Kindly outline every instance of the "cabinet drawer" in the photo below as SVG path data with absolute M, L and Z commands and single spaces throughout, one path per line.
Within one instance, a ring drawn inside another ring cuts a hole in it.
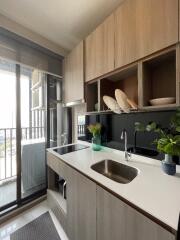
M 67 169 L 66 163 L 65 165 L 59 158 L 48 152 L 47 153 L 47 165 L 59 175 L 63 178 L 66 179 L 66 175 Z

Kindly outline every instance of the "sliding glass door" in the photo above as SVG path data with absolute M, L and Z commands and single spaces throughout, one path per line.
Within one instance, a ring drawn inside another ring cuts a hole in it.
M 0 60 L 0 216 L 13 206 L 17 207 L 45 193 L 47 185 L 46 174 L 46 147 L 61 145 L 62 122 L 61 83 L 61 79 L 38 70 L 26 67 L 4 60 Z
M 16 65 L 12 63 L 8 62 L 4 60 L 0 60 L 0 208 L 7 205 L 7 206 L 16 201 L 17 193 L 17 174 L 16 170 L 17 166 L 16 149 Z
M 4 60 L 0 60 L 0 141 L 0 214 L 10 207 L 20 205 L 25 200 L 36 194 L 40 194 L 46 190 L 46 161 L 45 157 L 46 141 L 46 74 L 34 69 L 24 67 Z

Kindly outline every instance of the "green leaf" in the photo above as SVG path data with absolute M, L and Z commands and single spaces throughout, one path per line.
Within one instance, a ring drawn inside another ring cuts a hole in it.
M 164 152 L 169 154 L 173 155 L 173 143 L 168 143 L 168 144 L 164 146 Z
M 178 143 L 180 143 L 180 135 L 177 135 L 173 137 L 173 140 L 177 142 Z
M 156 129 L 157 128 L 157 124 L 154 122 L 151 123 L 146 126 L 146 130 L 148 131 L 152 131 Z
M 159 143 L 162 147 L 168 144 L 169 142 L 170 141 L 166 138 L 162 138 L 158 140 L 158 145 Z
M 145 130 L 145 128 L 143 124 L 139 122 L 135 122 L 135 131 L 137 131 L 144 132 Z
M 177 126 L 176 129 L 177 132 L 180 132 L 180 126 Z
M 149 123 L 146 127 L 141 123 L 140 122 L 136 122 L 135 125 L 135 130 L 138 131 L 148 131 L 148 132 L 152 131 L 156 133 L 157 133 L 157 140 L 156 138 L 153 142 L 153 144 L 156 144 L 157 148 L 158 151 L 161 152 L 172 155 L 179 156 L 180 156 L 180 112 L 180 108 L 178 108 L 175 115 L 172 118 L 169 127 L 165 129 L 166 128 L 163 128 L 159 125 L 154 122 Z
M 162 138 L 158 140 L 157 145 L 157 147 L 158 151 L 168 154 L 172 155 L 176 155 L 179 156 L 180 154 L 180 135 L 172 136 L 173 135 L 169 135 L 165 138 Z
M 180 132 L 179 127 L 180 129 L 180 108 L 178 108 L 175 114 L 172 118 L 171 121 L 171 125 L 173 129 L 174 127 L 174 130 L 177 130 L 175 131 Z
M 179 145 L 174 145 L 173 148 L 173 155 L 176 156 L 180 156 L 180 145 L 178 146 Z

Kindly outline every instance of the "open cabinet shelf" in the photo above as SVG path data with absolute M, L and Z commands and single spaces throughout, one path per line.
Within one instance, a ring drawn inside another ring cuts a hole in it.
M 115 90 L 118 89 L 119 89 L 125 92 L 129 99 L 133 100 L 137 105 L 138 103 L 138 77 L 137 66 L 133 66 L 133 67 L 126 69 L 122 70 L 124 71 L 117 72 L 112 75 L 100 80 L 100 109 L 101 111 L 108 110 L 108 109 L 103 100 L 103 96 L 107 95 L 112 97 L 115 98 Z
M 48 167 L 48 171 L 47 169 L 48 175 L 48 189 L 47 193 L 50 200 L 51 199 L 52 204 L 51 207 L 54 208 L 56 204 L 56 206 L 64 217 L 65 217 L 67 213 L 67 202 L 64 194 L 63 193 L 63 184 L 65 181 L 59 174 L 52 169 L 53 168 Z
M 179 79 L 180 57 L 180 53 L 179 46 L 174 46 L 155 54 L 140 61 L 115 71 L 91 83 L 87 82 L 85 86 L 86 92 L 87 112 L 105 111 L 109 110 L 103 101 L 103 96 L 106 95 L 115 98 L 115 90 L 118 89 L 124 91 L 129 99 L 134 101 L 138 106 L 139 111 L 148 111 L 168 109 L 174 109 L 179 106 L 180 96 L 180 83 Z M 175 98 L 175 102 L 172 104 L 153 106 L 149 103 L 151 99 L 162 98 L 166 98 L 171 97 Z
M 177 86 L 178 79 L 177 72 L 177 54 L 176 49 L 175 49 L 168 52 L 163 53 L 151 59 L 148 59 L 142 62 L 142 66 L 141 79 L 139 79 L 142 83 L 142 87 L 140 92 L 141 94 L 141 107 L 149 109 L 162 108 L 169 108 L 174 107 L 178 105 Z M 171 97 L 175 98 L 175 102 L 172 104 L 153 106 L 149 103 L 151 99 L 162 98 L 168 98 L 166 97 Z
M 99 96 L 98 92 L 99 92 L 98 90 L 99 86 L 98 88 L 99 82 L 97 81 L 95 82 L 86 84 L 85 87 L 85 91 L 87 107 L 87 112 L 90 112 L 99 111 L 99 99 L 98 94 Z

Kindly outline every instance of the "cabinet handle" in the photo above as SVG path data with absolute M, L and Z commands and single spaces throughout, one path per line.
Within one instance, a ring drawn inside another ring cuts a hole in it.
M 63 198 L 66 199 L 66 180 L 63 184 Z

